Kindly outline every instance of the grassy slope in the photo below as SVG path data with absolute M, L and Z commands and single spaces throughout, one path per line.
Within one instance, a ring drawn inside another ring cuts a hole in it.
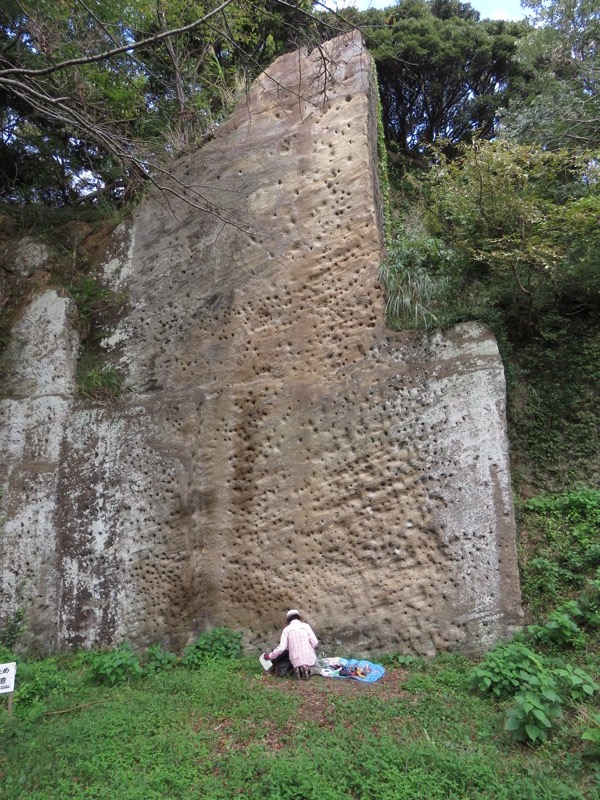
M 254 659 L 210 664 L 196 673 L 181 668 L 119 688 L 107 689 L 91 686 L 83 669 L 68 671 L 70 690 L 52 700 L 41 717 L 33 708 L 17 708 L 12 722 L 2 713 L 3 745 L 0 755 L 0 796 L 17 800 L 155 800 L 185 800 L 189 798 L 265 800 L 485 800 L 554 800 L 595 797 L 593 764 L 581 754 L 580 730 L 585 721 L 580 713 L 548 746 L 535 750 L 514 744 L 503 730 L 504 709 L 468 690 L 466 677 L 471 664 L 463 658 L 446 656 L 427 662 L 419 660 L 403 670 L 390 670 L 383 680 L 371 686 L 348 681 L 314 678 L 308 684 L 262 676 Z

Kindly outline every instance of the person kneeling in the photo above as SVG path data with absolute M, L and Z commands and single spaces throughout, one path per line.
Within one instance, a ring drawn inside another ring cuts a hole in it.
M 305 680 L 310 678 L 313 670 L 317 665 L 317 657 L 315 651 L 318 646 L 318 640 L 311 627 L 308 623 L 302 621 L 298 610 L 292 609 L 286 615 L 286 625 L 282 632 L 279 645 L 270 653 L 264 653 L 264 657 L 273 662 L 273 674 L 282 676 L 293 670 L 295 677 Z

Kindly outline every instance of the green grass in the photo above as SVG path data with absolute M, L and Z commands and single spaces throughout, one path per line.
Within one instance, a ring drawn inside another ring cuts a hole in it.
M 110 689 L 91 684 L 89 667 L 60 660 L 69 688 L 46 699 L 40 706 L 15 703 L 13 720 L 7 719 L 5 699 L 0 709 L 3 746 L 0 751 L 0 796 L 17 800 L 184 800 L 202 798 L 209 800 L 384 800 L 552 800 L 597 797 L 595 763 L 586 757 L 580 737 L 581 717 L 573 716 L 549 744 L 535 749 L 515 744 L 504 730 L 505 707 L 467 689 L 467 676 L 472 664 L 466 658 L 443 656 L 428 662 L 420 659 L 402 670 L 391 669 L 381 682 L 370 687 L 348 681 L 314 678 L 308 683 L 264 678 L 254 660 L 208 663 L 196 672 L 181 667 Z

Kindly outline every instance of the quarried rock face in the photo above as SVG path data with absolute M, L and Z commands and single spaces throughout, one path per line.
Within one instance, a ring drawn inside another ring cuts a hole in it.
M 435 336 L 392 333 L 383 324 L 383 300 L 375 279 L 383 248 L 377 168 L 376 97 L 371 64 L 358 34 L 333 40 L 311 54 L 293 53 L 276 61 L 210 143 L 175 165 L 167 193 L 145 201 L 118 232 L 104 271 L 109 281 L 128 292 L 130 312 L 108 341 L 108 353 L 125 373 L 127 392 L 115 407 L 105 408 L 75 401 L 72 391 L 57 388 L 34 413 L 35 395 L 4 401 L 4 551 L 2 569 L 5 604 L 26 606 L 34 637 L 54 646 L 129 640 L 141 645 L 157 641 L 176 649 L 209 625 L 225 625 L 244 630 L 248 646 L 271 646 L 288 607 L 300 607 L 331 652 L 401 650 L 428 654 L 447 649 L 480 649 L 509 634 L 521 617 L 504 409 L 504 374 L 494 339 L 486 329 L 472 323 Z M 20 494 L 24 485 L 37 485 L 34 438 L 57 417 L 51 438 L 56 444 L 45 460 L 47 479 L 28 500 Z M 62 411 L 50 414 L 50 400 Z

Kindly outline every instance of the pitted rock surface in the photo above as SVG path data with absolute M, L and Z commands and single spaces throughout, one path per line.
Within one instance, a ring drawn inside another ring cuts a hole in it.
M 328 648 L 362 653 L 393 649 L 428 654 L 447 649 L 480 650 L 510 633 L 521 618 L 505 418 L 505 377 L 494 338 L 483 326 L 467 324 L 434 336 L 390 332 L 383 323 L 383 300 L 375 279 L 383 250 L 377 163 L 376 92 L 371 64 L 358 34 L 333 40 L 311 54 L 294 53 L 276 60 L 212 141 L 175 165 L 168 194 L 143 201 L 131 220 L 118 229 L 104 270 L 108 281 L 128 292 L 130 311 L 106 344 L 126 375 L 127 393 L 113 408 L 86 405 L 56 391 L 53 402 L 63 409 L 51 435 L 58 441 L 46 462 L 46 483 L 36 479 L 33 436 L 53 419 L 47 397 L 37 419 L 31 406 L 40 398 L 4 400 L 2 475 L 5 541 L 2 565 L 4 604 L 27 607 L 33 638 L 48 645 L 114 643 L 126 638 L 141 646 L 157 640 L 174 649 L 208 626 L 225 625 L 244 630 L 249 647 L 272 647 L 287 607 L 300 607 Z

